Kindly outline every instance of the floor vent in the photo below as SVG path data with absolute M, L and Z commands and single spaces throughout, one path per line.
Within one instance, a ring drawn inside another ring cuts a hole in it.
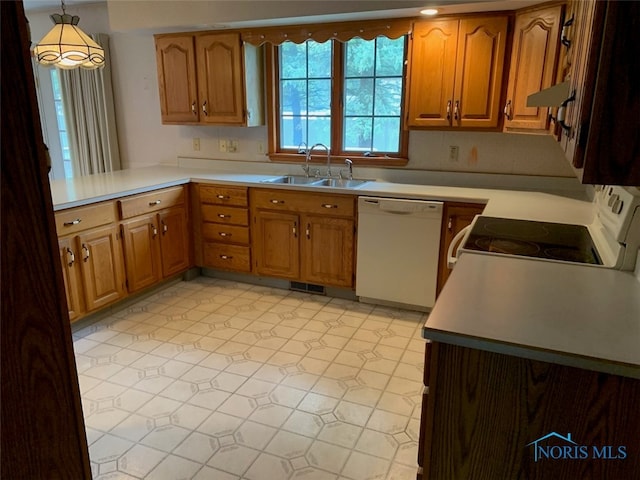
M 311 284 L 300 282 L 296 282 L 292 281 L 290 284 L 290 289 L 296 291 L 324 295 L 326 294 L 325 287 L 320 285 Z

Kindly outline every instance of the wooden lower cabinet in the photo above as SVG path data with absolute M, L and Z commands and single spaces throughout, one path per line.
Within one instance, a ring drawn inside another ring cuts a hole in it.
M 187 269 L 190 263 L 189 248 L 189 236 L 186 211 L 183 207 L 174 207 L 155 214 L 138 217 L 122 223 L 122 233 L 124 240 L 125 259 L 128 288 L 129 292 L 135 292 L 153 285 L 162 279 L 181 272 Z
M 441 230 L 440 254 L 439 261 L 437 287 L 437 294 L 439 294 L 447 280 L 451 272 L 447 264 L 447 252 L 455 235 L 472 222 L 475 216 L 482 213 L 485 206 L 480 204 L 451 202 L 446 202 L 444 206 L 443 217 L 443 224 Z
M 242 187 L 219 185 L 206 185 L 202 184 L 195 187 L 196 203 L 193 209 L 197 211 L 196 238 L 200 239 L 199 244 L 198 261 L 202 266 L 217 269 L 245 273 L 251 273 L 251 255 L 248 198 L 248 187 Z
M 301 262 L 302 278 L 311 283 L 324 284 L 336 286 L 349 287 L 353 286 L 354 264 L 354 223 L 351 219 L 327 217 L 312 215 L 306 215 L 301 218 L 305 231 L 301 243 Z
M 298 279 L 300 275 L 299 254 L 299 235 L 300 227 L 299 216 L 295 214 L 257 210 L 254 215 L 253 232 L 253 248 L 255 259 L 255 273 L 261 275 L 292 279 Z
M 91 312 L 123 298 L 126 294 L 123 258 L 118 229 L 114 226 L 106 226 L 99 228 L 88 230 L 77 235 L 59 239 L 60 256 L 61 260 L 70 320 L 74 321 L 86 313 Z
M 254 259 L 253 272 L 259 275 L 271 276 L 321 285 L 350 288 L 354 287 L 354 260 L 355 242 L 354 197 L 341 195 L 317 195 L 309 193 L 261 189 L 251 189 L 252 241 Z
M 428 391 L 421 421 L 421 436 L 418 462 L 422 469 L 422 478 L 432 480 L 468 479 L 481 480 L 509 479 L 556 480 L 597 479 L 636 479 L 640 470 L 640 445 L 637 440 L 640 425 L 640 380 L 442 343 L 434 342 L 429 361 Z M 569 442 L 559 437 L 571 437 Z M 544 452 L 552 452 L 546 458 Z
M 75 237 L 66 237 L 59 240 L 59 250 L 66 296 L 69 320 L 73 322 L 77 319 L 86 311 L 84 299 L 84 289 L 82 283 L 82 274 L 80 266 L 80 258 L 76 244 Z

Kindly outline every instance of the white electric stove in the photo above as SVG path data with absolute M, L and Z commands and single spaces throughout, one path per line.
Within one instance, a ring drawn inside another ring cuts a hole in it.
M 515 255 L 534 258 L 545 261 L 576 263 L 630 271 L 634 270 L 640 246 L 640 187 L 597 186 L 594 202 L 596 212 L 593 222 L 588 225 L 581 225 L 523 220 L 482 216 L 477 216 L 464 234 L 457 253 L 471 252 L 500 255 Z M 449 264 L 455 263 L 455 258 L 450 251 Z

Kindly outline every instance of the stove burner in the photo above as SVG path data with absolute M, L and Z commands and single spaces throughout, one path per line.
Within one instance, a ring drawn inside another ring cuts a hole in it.
M 534 243 L 521 240 L 494 238 L 485 238 L 487 237 L 478 239 L 475 243 L 481 250 L 490 252 L 528 256 L 534 256 L 540 251 L 540 247 Z
M 498 218 L 480 216 L 475 221 L 474 225 L 464 246 L 466 249 L 508 255 L 516 255 L 554 261 L 585 263 L 603 265 L 601 261 L 588 230 L 585 226 L 580 225 Z
M 599 264 L 595 259 L 595 255 L 572 248 L 566 247 L 553 247 L 544 249 L 544 255 L 548 258 L 564 261 L 583 263 L 590 263 Z

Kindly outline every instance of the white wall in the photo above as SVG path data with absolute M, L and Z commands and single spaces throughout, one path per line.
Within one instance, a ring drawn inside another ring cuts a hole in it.
M 243 128 L 237 127 L 171 126 L 161 124 L 154 41 L 151 32 L 114 32 L 109 28 L 106 4 L 67 7 L 67 13 L 80 15 L 80 27 L 89 33 L 103 32 L 111 35 L 113 82 L 121 156 L 123 167 L 128 168 L 166 163 L 175 164 L 178 156 L 233 160 L 268 161 L 267 157 L 258 153 L 260 143 L 266 145 L 267 138 L 266 127 Z M 490 133 L 411 131 L 408 168 L 423 170 L 494 173 L 572 177 L 573 173 L 557 144 L 550 137 L 542 136 Z M 38 40 L 50 27 L 49 13 L 58 12 L 54 9 L 50 12 L 32 12 L 28 14 L 34 40 Z M 220 153 L 217 140 L 222 138 L 239 140 L 239 147 L 236 153 Z M 459 160 L 451 163 L 448 158 L 450 144 L 459 146 Z M 200 138 L 200 151 L 193 151 L 192 138 Z

